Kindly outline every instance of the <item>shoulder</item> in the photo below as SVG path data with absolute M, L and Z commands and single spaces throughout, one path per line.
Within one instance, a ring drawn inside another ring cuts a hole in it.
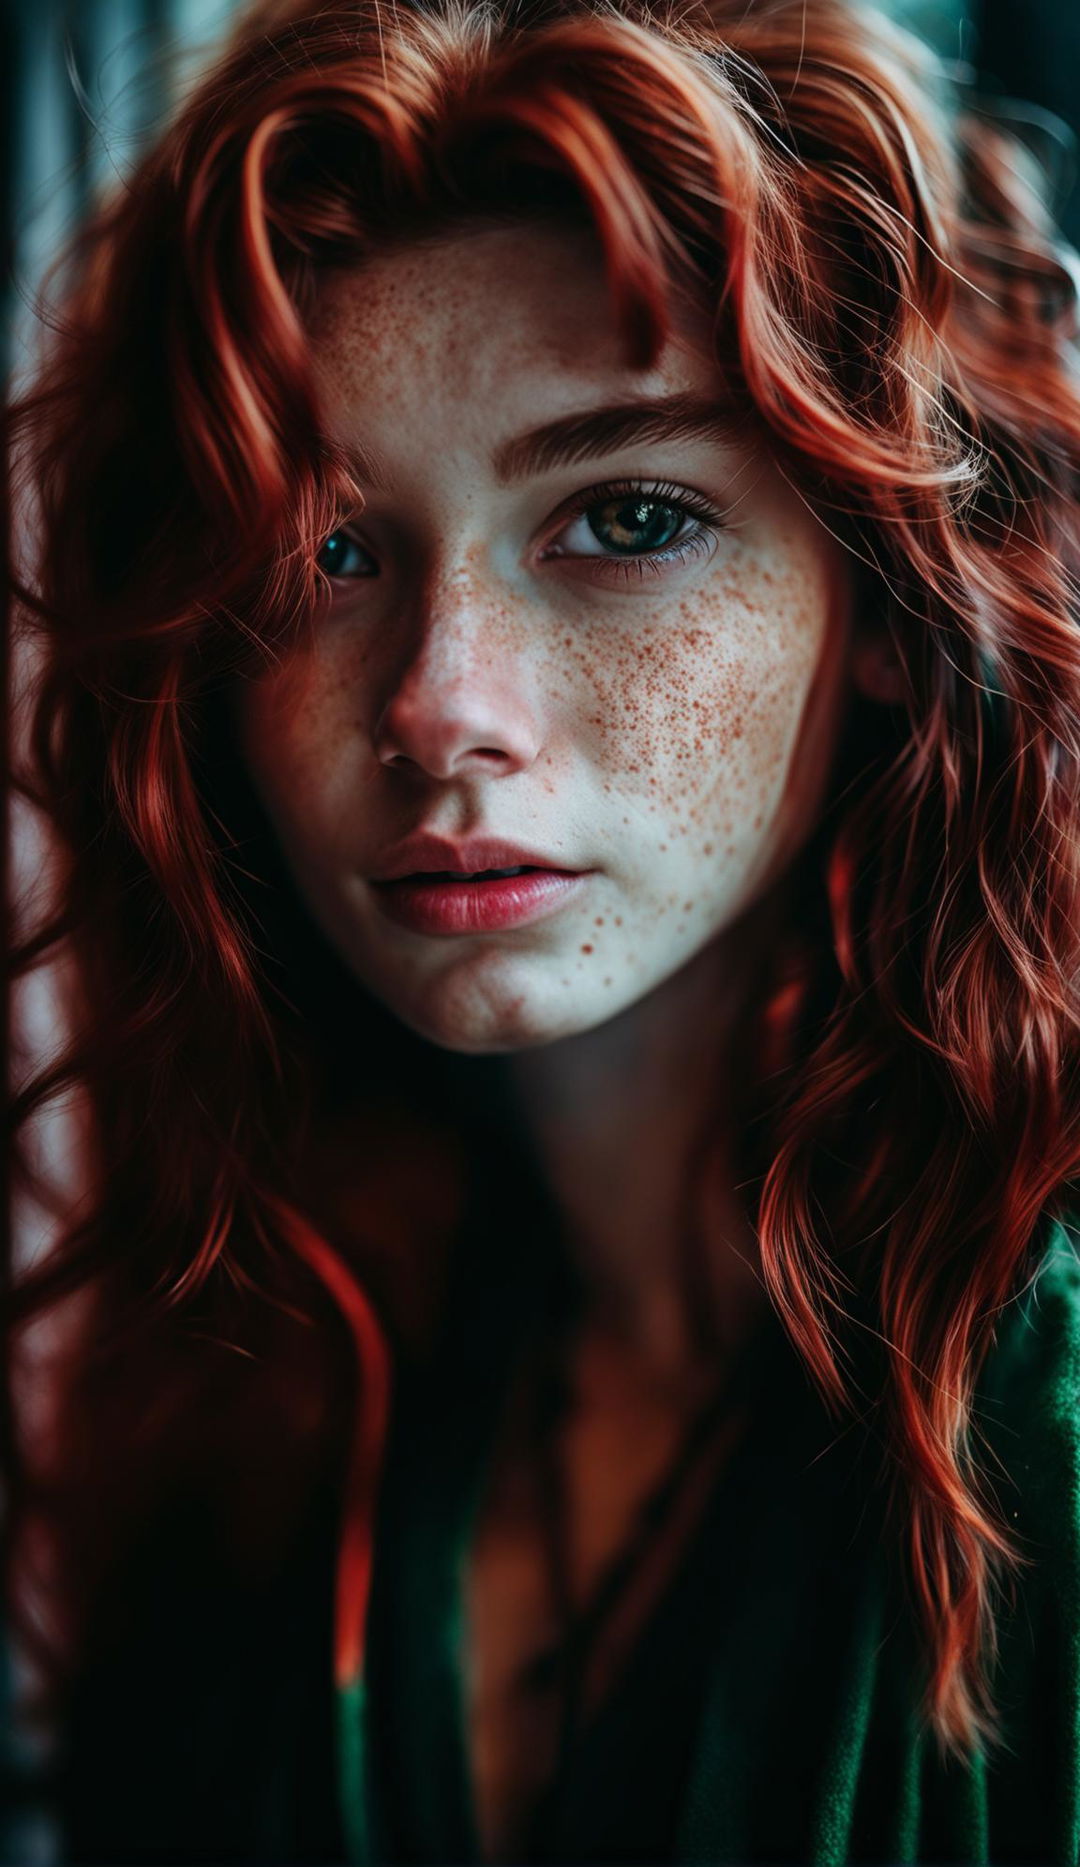
M 1046 1218 L 1040 1227 L 1034 1260 L 1025 1282 L 1001 1312 L 982 1381 L 987 1392 L 1054 1411 L 1065 1394 L 1080 1378 L 1080 1213 L 1072 1209 L 1060 1216 Z
M 1075 1209 L 1044 1217 L 1023 1286 L 1001 1313 L 995 1342 L 978 1386 L 974 1420 L 981 1465 L 1022 1561 L 1007 1579 L 995 1607 L 994 1701 L 1000 1720 L 1000 1739 L 987 1772 L 985 1818 L 994 1842 L 993 1858 L 1077 1863 L 1080 1858 L 1080 1342 L 1080 1226 Z
M 1033 1553 L 1052 1556 L 1055 1551 L 1073 1560 L 1080 1543 L 1080 1214 L 1072 1208 L 1058 1216 L 1047 1216 L 1040 1228 L 1033 1266 L 1022 1287 L 1000 1313 L 992 1347 L 976 1386 L 973 1425 L 989 1454 L 987 1473 L 997 1489 L 1008 1521 L 1023 1539 L 1037 1545 Z

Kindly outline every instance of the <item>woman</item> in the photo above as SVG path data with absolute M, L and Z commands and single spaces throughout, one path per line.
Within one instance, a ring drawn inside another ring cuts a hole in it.
M 16 413 L 17 471 L 38 512 L 21 609 L 42 644 L 28 777 L 64 852 L 52 918 L 23 939 L 22 964 L 64 959 L 73 1042 L 18 1098 L 20 1120 L 78 1092 L 90 1187 L 9 1302 L 16 1323 L 80 1293 L 49 1338 L 48 1408 L 16 1365 L 16 1604 L 33 1570 L 52 1663 L 69 1859 L 1076 1860 L 1080 1841 L 1076 1378 L 1080 1295 L 1068 1200 L 1080 1163 L 1076 1000 L 1080 759 L 1074 293 L 1025 154 L 956 101 L 927 55 L 880 19 L 836 5 L 438 4 L 261 5 L 78 247 L 35 392 Z

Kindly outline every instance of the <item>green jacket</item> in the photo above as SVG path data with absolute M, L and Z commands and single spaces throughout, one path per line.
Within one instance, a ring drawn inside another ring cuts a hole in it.
M 755 1372 L 760 1417 L 723 1476 L 696 1543 L 612 1695 L 589 1728 L 531 1857 L 540 1860 L 875 1862 L 1080 1861 L 1080 1268 L 1072 1226 L 1052 1225 L 1036 1281 L 1004 1313 L 979 1386 L 978 1418 L 1007 1475 L 997 1492 L 1035 1565 L 1019 1579 L 1014 1610 L 1002 1612 L 996 1685 L 1006 1744 L 972 1770 L 944 1763 L 917 1724 L 913 1631 L 894 1584 L 879 1502 L 867 1476 L 867 1447 L 857 1430 L 832 1426 L 779 1333 Z M 461 1575 L 499 1394 L 515 1337 L 493 1267 L 474 1266 L 462 1282 L 445 1357 L 397 1409 L 379 1507 L 367 1658 L 360 1681 L 338 1694 L 340 1790 L 351 1861 L 477 1862 L 480 1858 L 465 1754 Z M 491 1353 L 493 1315 L 500 1316 L 501 1359 Z
M 1080 1269 L 1072 1227 L 1048 1226 L 1038 1279 L 1001 1317 L 997 1344 L 980 1381 L 979 1419 L 1009 1478 L 999 1482 L 1002 1505 L 1035 1563 L 1019 1577 L 1015 1609 L 1002 1617 L 997 1689 L 1007 1746 L 974 1772 L 944 1767 L 916 1727 L 912 1629 L 897 1597 L 863 1435 L 830 1423 L 779 1330 L 747 1375 L 757 1383 L 753 1428 L 722 1473 L 701 1528 L 545 1811 L 533 1858 L 540 1861 L 1080 1862 L 1080 1458 Z M 72 1707 L 57 1788 L 62 1860 L 119 1863 L 415 1861 L 451 1865 L 479 1859 L 463 1745 L 461 1565 L 518 1319 L 536 1302 L 536 1285 L 507 1273 L 520 1262 L 519 1241 L 494 1234 L 493 1256 L 464 1250 L 443 1353 L 428 1376 L 400 1387 L 378 1505 L 365 1667 L 356 1686 L 334 1693 L 333 1582 L 341 1519 L 336 1480 L 319 1497 L 283 1571 L 261 1579 L 234 1565 L 190 1503 L 150 1530 L 120 1582 L 122 1638 L 105 1625 Z

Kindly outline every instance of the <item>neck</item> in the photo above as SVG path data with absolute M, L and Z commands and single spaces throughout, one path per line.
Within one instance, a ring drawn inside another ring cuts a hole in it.
M 748 984 L 753 943 L 728 937 L 715 942 L 680 972 L 624 1013 L 587 1033 L 514 1056 L 506 1065 L 520 1118 L 563 1221 L 565 1243 L 584 1292 L 584 1324 L 621 1348 L 656 1385 L 684 1391 L 724 1347 L 732 1347 L 761 1303 L 752 1234 L 732 1179 L 730 1118 L 731 1036 Z

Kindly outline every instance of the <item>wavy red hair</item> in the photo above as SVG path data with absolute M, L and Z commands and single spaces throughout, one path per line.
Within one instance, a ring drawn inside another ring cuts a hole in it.
M 32 389 L 13 411 L 17 490 L 35 509 L 31 568 L 15 580 L 16 611 L 40 667 L 21 787 L 45 812 L 61 858 L 57 901 L 17 945 L 23 971 L 63 952 L 70 967 L 71 1044 L 17 1094 L 17 1125 L 75 1089 L 85 1112 L 92 1192 L 8 1298 L 14 1324 L 87 1287 L 95 1323 L 65 1377 L 118 1395 L 143 1367 L 133 1344 L 149 1319 L 241 1342 L 261 1295 L 334 1327 L 316 1291 L 327 1288 L 359 1341 L 359 1413 L 342 1570 L 340 1676 L 359 1664 L 368 1505 L 387 1402 L 385 1346 L 363 1284 L 305 1214 L 294 1137 L 310 1104 L 312 1024 L 231 806 L 219 698 L 230 681 L 267 664 L 318 611 L 317 548 L 356 491 L 319 427 L 304 331 L 322 269 L 475 220 L 564 215 L 595 227 L 631 361 L 654 359 L 681 293 L 710 309 L 723 381 L 795 484 L 848 543 L 903 669 L 904 704 L 849 729 L 821 826 L 800 863 L 801 912 L 782 928 L 753 1017 L 757 1068 L 745 1099 L 744 1186 L 770 1292 L 793 1344 L 832 1410 L 872 1414 L 926 1657 L 925 1713 L 944 1748 L 968 1755 L 996 1735 L 990 1684 L 997 1590 L 1020 1563 L 979 1458 L 974 1387 L 1002 1310 L 1031 1272 L 1043 1217 L 1060 1212 L 1080 1169 L 1077 988 L 1080 930 L 1080 651 L 1076 599 L 1080 402 L 1071 360 L 1076 298 L 1026 152 L 954 95 L 933 57 L 884 21 L 831 0 L 685 0 L 677 8 L 641 0 L 426 0 L 422 6 L 271 1 L 250 13 L 126 186 L 83 229 L 63 268 L 59 313 Z M 858 1337 L 874 1344 L 879 1391 L 860 1394 L 851 1370 Z M 122 1436 L 121 1407 L 79 1414 Z M 316 1409 L 298 1459 L 326 1427 Z

